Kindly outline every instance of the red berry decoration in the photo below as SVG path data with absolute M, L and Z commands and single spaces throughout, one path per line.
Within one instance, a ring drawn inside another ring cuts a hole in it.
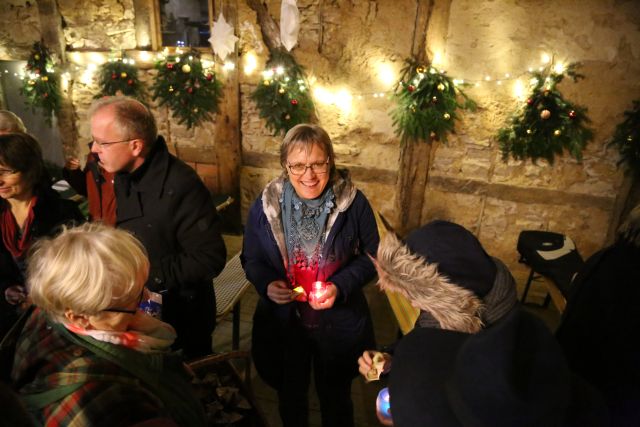
M 127 82 L 128 85 L 131 86 L 135 83 L 134 82 L 132 79 L 129 79 Z
M 213 79 L 213 75 L 211 74 L 207 74 L 206 76 L 206 80 L 211 81 Z
M 298 101 L 297 99 L 293 99 L 289 102 L 291 102 L 291 104 L 295 106 L 296 105 L 298 105 Z
M 190 88 L 187 88 L 187 92 L 190 94 L 194 93 L 193 92 L 193 88 L 192 87 L 188 87 Z
M 166 67 L 168 68 L 166 69 L 173 70 L 174 68 L 174 64 L 172 63 L 167 63 Z
M 528 106 L 529 105 L 533 105 L 534 102 L 532 98 L 528 98 L 526 102 Z
M 415 91 L 415 86 L 413 85 L 408 85 L 407 89 L 410 93 L 411 92 Z
M 117 75 L 114 73 L 111 74 L 111 79 L 113 80 L 117 79 Z
M 573 110 L 571 110 L 568 115 L 569 115 L 569 118 L 574 119 L 577 117 L 577 113 Z

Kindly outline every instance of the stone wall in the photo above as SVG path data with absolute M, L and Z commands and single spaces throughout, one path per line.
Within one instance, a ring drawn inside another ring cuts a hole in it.
M 578 3 L 571 1 L 502 2 L 454 0 L 436 1 L 427 46 L 435 64 L 457 78 L 481 83 L 466 92 L 480 104 L 477 112 L 464 114 L 448 144 L 435 143 L 422 214 L 422 222 L 441 217 L 461 223 L 474 231 L 490 252 L 506 261 L 520 279 L 527 271 L 517 262 L 516 241 L 522 229 L 542 229 L 565 233 L 573 238 L 584 257 L 589 255 L 611 240 L 630 182 L 616 166 L 618 154 L 605 146 L 622 114 L 640 94 L 640 82 L 636 79 L 640 69 L 640 8 L 635 1 L 593 0 Z M 390 90 L 378 78 L 378 64 L 383 63 L 397 72 L 411 51 L 416 2 L 407 0 L 391 1 L 350 0 L 326 2 L 305 0 L 298 2 L 302 17 L 300 41 L 292 54 L 306 68 L 313 84 L 336 90 L 346 87 L 354 96 L 352 112 L 345 114 L 334 106 L 317 103 L 318 122 L 332 135 L 339 165 L 351 168 L 355 180 L 374 207 L 399 228 L 396 205 L 399 147 L 387 112 L 393 105 L 385 98 L 373 98 L 370 93 Z M 568 156 L 558 157 L 554 164 L 502 160 L 495 136 L 521 102 L 513 96 L 514 77 L 523 77 L 529 67 L 538 67 L 543 51 L 564 62 L 581 62 L 585 79 L 577 83 L 567 80 L 559 88 L 568 100 L 588 107 L 595 138 L 587 147 L 581 164 Z M 277 157 L 279 139 L 266 133 L 248 96 L 257 82 L 258 76 L 242 76 L 242 131 L 243 135 L 242 206 L 244 214 L 265 183 L 280 172 Z M 241 53 L 257 52 L 263 64 L 268 56 L 262 44 L 254 12 L 240 2 Z M 267 1 L 271 15 L 278 19 L 280 1 Z
M 585 257 L 610 240 L 631 183 L 616 166 L 618 155 L 605 144 L 633 99 L 639 98 L 640 8 L 634 0 L 536 1 L 508 1 L 434 0 L 427 41 L 428 52 L 435 65 L 446 70 L 450 76 L 481 84 L 467 91 L 481 107 L 474 113 L 464 113 L 447 145 L 434 143 L 421 221 L 444 217 L 461 223 L 475 232 L 490 252 L 505 260 L 519 277 L 525 270 L 517 263 L 515 247 L 518 231 L 529 228 L 554 230 L 572 236 Z M 393 106 L 388 96 L 394 81 L 380 79 L 385 72 L 397 76 L 413 47 L 417 0 L 298 0 L 302 20 L 299 44 L 292 53 L 306 70 L 312 87 L 331 91 L 348 90 L 353 99 L 348 109 L 316 102 L 318 122 L 332 135 L 339 167 L 347 167 L 375 208 L 400 229 L 398 207 L 399 144 L 388 113 Z M 240 57 L 235 71 L 227 76 L 225 107 L 215 121 L 190 130 L 178 124 L 165 109 L 152 104 L 162 134 L 166 137 L 171 150 L 197 170 L 212 191 L 239 194 L 242 216 L 267 182 L 281 173 L 277 153 L 282 136 L 270 135 L 250 98 L 268 56 L 255 12 L 242 0 L 224 0 L 228 22 L 236 22 Z M 512 95 L 513 79 L 495 83 L 507 73 L 518 78 L 530 67 L 539 65 L 542 52 L 554 54 L 557 60 L 583 62 L 581 71 L 587 78 L 577 83 L 566 81 L 559 87 L 569 100 L 588 107 L 595 137 L 586 150 L 581 164 L 566 156 L 557 158 L 556 164 L 502 161 L 494 136 L 521 102 Z M 83 2 L 60 0 L 55 2 L 61 20 L 60 41 L 66 48 L 65 69 L 71 76 L 67 92 L 73 108 L 74 143 L 66 147 L 67 153 L 84 156 L 90 135 L 85 113 L 97 89 L 94 83 L 83 77 L 87 64 L 111 51 L 125 49 L 137 59 L 153 34 L 147 2 L 139 0 L 95 0 Z M 29 1 L 7 0 L 0 3 L 0 60 L 26 59 L 32 44 L 53 29 L 40 27 L 52 21 L 39 17 L 38 5 L 51 0 Z M 149 85 L 155 76 L 152 64 L 156 52 L 149 52 L 150 59 L 140 61 L 141 79 Z M 249 74 L 242 70 L 248 56 L 257 56 L 258 68 Z M 267 0 L 267 7 L 277 23 L 281 1 Z M 237 109 L 240 134 L 232 116 Z

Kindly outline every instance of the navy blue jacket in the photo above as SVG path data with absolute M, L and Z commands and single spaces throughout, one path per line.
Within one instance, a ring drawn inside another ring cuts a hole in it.
M 359 190 L 355 190 L 355 196 L 349 205 L 337 215 L 331 227 L 323 249 L 322 260 L 318 280 L 333 282 L 340 292 L 332 309 L 318 311 L 323 323 L 361 336 L 370 325 L 369 311 L 362 289 L 375 275 L 375 269 L 369 257 L 376 254 L 379 238 L 374 214 L 365 196 Z M 271 301 L 267 296 L 267 285 L 276 280 L 288 281 L 284 263 L 286 256 L 279 249 L 274 233 L 284 234 L 281 227 L 274 230 L 263 210 L 263 197 L 269 197 L 266 190 L 253 204 L 249 213 L 245 230 L 241 259 L 247 278 L 255 287 L 261 297 L 271 308 L 274 314 L 283 321 L 289 319 L 296 303 L 279 305 Z M 279 212 L 279 194 L 273 195 L 267 203 Z M 340 194 L 336 192 L 337 210 L 341 207 Z

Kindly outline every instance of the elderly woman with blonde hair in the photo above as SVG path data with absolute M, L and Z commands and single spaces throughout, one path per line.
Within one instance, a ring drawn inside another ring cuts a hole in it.
M 28 288 L 33 302 L 37 307 L 23 328 L 17 347 L 11 381 L 37 422 L 46 425 L 62 425 L 121 426 L 149 422 L 153 425 L 182 425 L 197 426 L 206 424 L 203 409 L 190 388 L 185 370 L 178 356 L 168 352 L 176 333 L 171 326 L 140 311 L 138 307 L 146 292 L 144 286 L 149 270 L 149 261 L 141 244 L 128 232 L 97 224 L 86 224 L 80 227 L 64 230 L 58 237 L 39 241 L 31 255 L 28 270 Z
M 21 118 L 14 113 L 10 111 L 6 110 L 0 110 L 0 134 L 13 133 L 26 133 L 26 128 Z

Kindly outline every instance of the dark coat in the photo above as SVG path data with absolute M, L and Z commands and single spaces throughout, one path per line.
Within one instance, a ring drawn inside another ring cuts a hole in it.
M 346 328 L 362 325 L 362 320 L 369 315 L 368 307 L 361 289 L 375 276 L 375 269 L 369 257 L 375 255 L 379 241 L 376 223 L 371 207 L 363 194 L 358 189 L 349 207 L 337 215 L 324 245 L 322 258 L 325 262 L 321 265 L 318 280 L 333 282 L 340 292 L 333 308 L 321 311 L 324 322 L 331 323 L 335 322 Z M 245 231 L 241 260 L 248 279 L 255 287 L 260 296 L 269 304 L 274 313 L 282 320 L 288 319 L 296 303 L 281 305 L 273 303 L 267 296 L 267 285 L 276 280 L 288 281 L 284 263 L 286 255 L 281 252 L 273 234 L 283 233 L 282 229 L 274 231 L 263 209 L 263 195 L 255 201 L 250 210 Z
M 117 219 L 116 226 L 130 231 L 142 242 L 148 253 L 150 264 L 150 273 L 146 285 L 151 291 L 163 293 L 162 318 L 176 328 L 179 342 L 190 336 L 211 334 L 215 326 L 216 308 L 212 279 L 223 269 L 226 259 L 226 248 L 220 233 L 218 217 L 209 192 L 193 169 L 169 153 L 163 138 L 159 137 L 148 159 L 133 173 L 117 173 L 115 180 Z
M 569 297 L 566 309 L 556 335 L 572 370 L 601 391 L 607 401 L 612 418 L 612 425 L 640 425 L 640 342 L 637 337 L 640 326 L 640 310 L 637 305 L 640 300 L 640 246 L 620 241 L 589 258 L 572 283 L 573 294 Z
M 52 189 L 47 186 L 38 191 L 38 200 L 34 208 L 34 218 L 31 228 L 32 241 L 44 236 L 51 236 L 57 233 L 62 225 L 77 222 L 84 222 L 85 218 L 81 214 L 75 202 L 63 199 Z M 25 279 L 20 267 L 16 263 L 13 258 L 0 239 L 0 292 L 0 336 L 4 335 L 6 329 L 15 319 L 15 307 L 7 303 L 4 296 L 4 290 L 13 285 L 24 285 Z

